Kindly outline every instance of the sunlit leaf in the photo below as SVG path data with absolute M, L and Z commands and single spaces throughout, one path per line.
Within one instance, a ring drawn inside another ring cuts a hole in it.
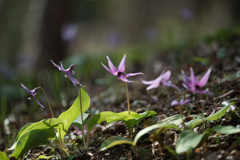
M 107 121 L 105 122 L 110 123 L 121 120 L 122 121 L 129 127 L 133 127 L 142 119 L 146 117 L 148 117 L 152 115 L 157 113 L 153 111 L 149 111 L 139 114 L 135 112 L 131 111 L 129 115 L 128 112 L 129 111 L 126 111 L 118 113 L 113 112 L 109 111 L 105 111 L 98 114 L 91 118 L 88 122 L 88 130 L 91 130 L 95 125 L 100 123 L 104 121 Z
M 133 144 L 132 140 L 122 137 L 116 136 L 112 136 L 114 137 L 111 137 L 104 141 L 100 148 L 100 151 L 103 151 L 114 146 L 124 144 L 128 144 L 133 145 Z
M 212 115 L 211 115 L 208 117 L 204 119 L 204 121 L 212 121 L 220 119 L 227 111 L 230 106 L 236 103 L 233 103 L 235 102 L 231 103 L 228 105 L 224 107 Z M 194 119 L 186 123 L 186 128 L 188 129 L 192 129 L 198 125 L 204 122 L 203 121 L 203 119 Z
M 197 148 L 197 146 L 205 136 L 209 136 L 209 132 L 207 131 L 206 131 L 202 134 L 199 135 L 194 132 L 191 130 L 184 130 L 180 135 L 177 141 L 176 146 L 176 153 L 181 154 L 179 153 L 183 153 L 193 150 L 196 146 Z
M 170 123 L 159 123 L 154 125 L 153 125 L 146 128 L 145 128 L 139 132 L 138 133 L 134 139 L 134 141 L 133 145 L 137 145 L 136 144 L 139 138 L 151 131 L 152 131 L 159 128 L 163 130 L 166 130 L 172 128 L 176 129 L 180 131 L 180 129 L 177 125 Z
M 0 160 L 9 160 L 8 156 L 7 155 L 7 154 L 1 151 L 0 152 Z
M 67 123 L 64 127 L 68 129 L 75 119 L 81 115 L 80 104 L 80 96 L 78 96 L 71 107 L 66 111 L 62 113 L 59 117 L 59 119 L 63 119 L 67 121 Z M 90 105 L 90 98 L 88 94 L 87 93 L 84 88 L 81 89 L 81 93 L 82 109 L 83 113 L 88 110 L 88 109 Z M 67 132 L 65 132 L 61 130 L 59 131 L 58 129 L 58 133 L 59 137 L 62 141 L 64 141 L 64 137 L 66 133 Z
M 46 119 L 39 122 L 34 123 L 26 125 L 21 129 L 13 145 L 10 149 L 10 150 L 15 149 L 10 157 L 13 158 L 18 159 L 18 157 L 25 153 L 28 150 L 39 145 L 49 145 L 49 139 L 55 139 L 56 135 L 55 129 L 59 129 L 64 131 L 67 129 L 63 126 L 66 124 L 66 121 L 61 119 L 55 118 L 51 118 L 53 119 Z
M 49 119 L 45 119 L 41 121 L 33 123 L 28 124 L 22 127 L 19 132 L 15 140 L 13 145 L 12 146 L 9 150 L 11 150 L 15 149 L 17 142 L 23 135 L 33 130 L 41 130 L 50 129 L 54 131 L 54 129 L 60 129 L 64 131 L 66 131 L 66 126 L 65 128 L 66 121 L 61 119 L 56 118 L 53 118 Z M 51 137 L 47 137 L 50 138 L 54 139 L 54 136 L 49 136 Z

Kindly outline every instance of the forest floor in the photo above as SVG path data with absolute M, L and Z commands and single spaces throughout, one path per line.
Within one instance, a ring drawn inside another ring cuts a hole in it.
M 182 84 L 183 82 L 180 70 L 184 70 L 187 75 L 190 75 L 189 67 L 192 67 L 196 75 L 203 75 L 210 67 L 212 71 L 208 82 L 206 86 L 215 96 L 194 94 L 186 91 L 186 93 L 191 101 L 182 109 L 185 116 L 190 115 L 202 114 L 200 109 L 202 102 L 204 105 L 204 110 L 208 116 L 217 111 L 223 107 L 222 101 L 235 102 L 236 110 L 240 114 L 240 37 L 232 34 L 222 39 L 209 38 L 207 42 L 202 42 L 188 48 L 170 51 L 163 53 L 156 53 L 148 63 L 147 61 L 147 66 L 130 69 L 134 71 L 140 71 L 144 73 L 143 80 L 153 80 L 165 69 L 170 69 L 172 73 L 171 81 L 184 91 Z M 149 140 L 149 134 L 147 134 L 138 141 L 136 149 L 126 144 L 113 147 L 104 151 L 99 151 L 100 146 L 108 137 L 117 136 L 128 137 L 128 133 L 126 125 L 120 121 L 109 124 L 103 123 L 94 128 L 88 149 L 86 150 L 79 148 L 83 146 L 82 141 L 78 138 L 68 139 L 66 145 L 71 157 L 67 159 L 98 160 L 112 160 L 117 159 L 124 160 L 133 159 L 146 160 L 150 159 L 159 160 L 161 159 L 166 160 L 176 159 L 176 157 L 165 148 L 169 147 L 175 150 L 175 137 L 180 133 L 174 130 L 167 131 L 162 138 L 161 146 L 157 142 L 153 148 L 153 142 Z M 156 117 L 160 120 L 173 115 L 180 114 L 178 108 L 170 106 L 171 101 L 178 98 L 178 92 L 174 88 L 163 86 L 149 91 L 145 91 L 147 86 L 142 84 L 139 79 L 129 85 L 129 93 L 131 110 L 140 113 L 149 110 L 157 111 Z M 240 159 L 240 134 L 223 135 L 219 134 L 217 138 L 213 135 L 209 137 L 205 146 L 198 145 L 191 153 L 178 155 L 179 159 L 192 159 L 196 160 L 199 159 L 209 160 L 218 159 Z M 96 95 L 91 95 L 91 102 L 90 111 L 106 111 L 121 112 L 127 110 L 127 103 L 124 85 L 116 80 L 117 84 L 112 86 L 108 89 Z M 64 157 L 60 150 L 52 150 L 51 147 L 40 146 L 30 150 L 25 154 L 23 159 L 33 159 L 41 155 Z M 225 125 L 238 126 L 240 117 L 233 111 L 227 113 L 219 120 L 210 124 L 206 124 L 202 130 L 218 124 Z M 143 128 L 147 120 L 142 121 L 134 128 L 133 137 Z M 76 133 L 73 127 L 69 131 L 69 133 Z M 1 150 L 4 150 L 5 145 L 1 145 Z M 197 132 L 199 128 L 193 130 Z

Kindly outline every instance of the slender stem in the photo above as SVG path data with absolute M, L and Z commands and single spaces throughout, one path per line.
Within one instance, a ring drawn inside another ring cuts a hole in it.
M 41 87 L 36 87 L 42 90 L 42 92 L 43 92 L 48 104 L 52 117 L 53 119 L 54 117 L 54 113 L 53 115 L 52 109 L 47 96 L 43 88 Z
M 82 126 L 81 128 L 83 141 L 84 145 L 84 148 L 87 149 L 86 143 L 85 142 L 85 138 L 83 126 L 84 126 L 83 115 L 82 106 L 81 91 L 80 75 L 80 71 L 79 67 L 75 64 L 74 63 L 74 67 L 75 65 L 78 71 L 78 75 L 79 87 L 79 91 L 80 105 L 81 116 Z
M 130 116 L 130 107 L 129 98 L 128 87 L 128 83 L 126 82 L 125 81 L 126 85 L 126 93 L 127 97 L 128 109 L 128 113 Z
M 203 98 L 202 94 L 200 94 L 201 102 L 202 118 L 203 122 L 202 120 L 202 129 L 204 129 L 204 125 L 205 121 L 204 116 L 204 112 L 205 112 L 203 104 Z

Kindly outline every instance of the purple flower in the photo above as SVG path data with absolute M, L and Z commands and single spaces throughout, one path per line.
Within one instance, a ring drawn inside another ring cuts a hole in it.
M 76 126 L 74 126 L 75 130 L 77 131 L 77 135 L 82 135 L 82 131 L 80 131 L 80 129 Z M 87 125 L 84 125 L 83 129 L 84 133 L 85 136 L 87 133 Z
M 125 54 L 118 67 L 118 68 L 117 70 L 111 61 L 108 56 L 106 56 L 108 60 L 108 64 L 110 68 L 106 67 L 103 63 L 101 63 L 105 69 L 115 76 L 119 79 L 125 82 L 134 82 L 132 81 L 128 81 L 127 78 L 127 77 L 139 75 L 144 73 L 139 72 L 137 73 L 132 73 L 124 74 L 125 68 L 125 66 L 126 54 Z
M 40 107 L 41 110 L 45 107 L 37 100 L 35 96 L 36 96 L 38 89 L 38 87 L 33 89 L 34 90 L 29 90 L 25 85 L 21 84 L 22 87 L 30 93 L 30 97 L 29 98 L 33 97 L 36 102 Z
M 212 93 L 207 90 L 200 89 L 204 86 L 205 86 L 209 78 L 211 71 L 211 69 L 208 69 L 208 70 L 203 77 L 199 80 L 199 78 L 197 77 L 195 77 L 194 73 L 192 68 L 190 66 L 190 77 L 186 76 L 183 70 L 182 73 L 184 80 L 183 86 L 188 90 L 192 92 L 202 94 L 206 94 L 213 95 Z
M 59 64 L 60 62 L 60 66 L 56 64 L 51 60 L 50 60 L 53 64 L 53 65 L 59 69 L 59 70 L 64 72 L 66 75 L 67 76 L 68 76 L 71 81 L 75 87 L 77 83 L 78 84 L 79 84 L 78 80 L 71 76 L 76 72 L 73 71 L 74 67 L 74 65 L 71 65 L 68 69 L 64 69 L 63 65 L 60 61 Z
M 148 81 L 144 81 L 143 79 L 142 83 L 150 86 L 147 87 L 147 91 L 148 90 L 159 87 L 161 84 L 166 86 L 170 86 L 173 87 L 179 91 L 181 90 L 176 86 L 171 83 L 171 81 L 169 81 L 169 79 L 171 75 L 171 71 L 167 70 L 169 71 L 167 71 L 163 73 L 158 77 L 154 80 Z
M 179 105 L 182 106 L 191 101 L 189 100 L 191 99 L 187 99 L 183 101 L 184 100 L 182 100 L 178 102 L 177 100 L 173 100 L 171 103 L 171 106 Z

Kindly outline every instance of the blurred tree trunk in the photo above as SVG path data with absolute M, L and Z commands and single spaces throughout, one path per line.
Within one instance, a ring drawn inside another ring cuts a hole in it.
M 67 46 L 66 42 L 63 41 L 61 37 L 61 33 L 62 27 L 67 18 L 69 11 L 70 3 L 73 1 L 69 0 L 47 0 L 45 6 L 44 15 L 43 15 L 41 28 L 40 35 L 40 52 L 39 57 L 37 61 L 37 68 L 47 68 L 52 65 L 49 60 L 50 59 L 51 59 L 56 62 L 57 62 L 63 59 L 66 55 L 67 50 Z

